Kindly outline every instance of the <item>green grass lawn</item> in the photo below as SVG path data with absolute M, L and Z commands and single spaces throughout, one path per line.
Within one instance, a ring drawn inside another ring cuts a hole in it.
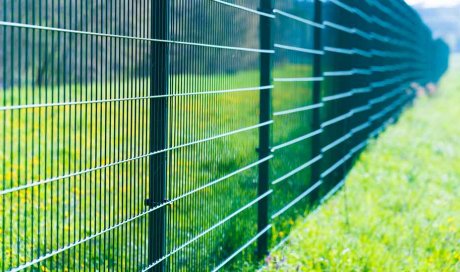
M 148 160 L 144 158 L 103 168 L 5 194 L 0 196 L 0 270 L 9 269 L 70 245 L 70 248 L 32 266 L 33 271 L 87 269 L 136 271 L 147 265 L 147 216 L 123 223 L 148 209 L 144 202 L 148 194 Z M 149 107 L 146 99 L 86 104 L 62 105 L 15 110 L 0 110 L 0 191 L 12 188 L 107 165 L 149 153 L 148 145 Z M 169 118 L 168 147 L 179 146 L 256 125 L 259 121 L 259 91 L 253 91 L 173 97 L 168 100 Z M 168 151 L 168 179 L 167 198 L 173 199 L 221 178 L 257 161 L 258 129 L 253 129 Z M 214 226 L 257 197 L 257 166 L 251 168 L 202 189 L 167 206 L 167 230 L 166 247 L 168 253 Z M 167 265 L 178 270 L 216 266 L 244 244 L 257 233 L 257 204 L 252 206 L 168 258 Z M 104 82 L 36 87 L 24 86 L 0 91 L 0 105 L 4 106 L 75 101 L 112 100 L 122 98 L 148 96 L 149 80 L 144 78 L 125 82 Z M 170 76 L 170 93 L 185 93 L 253 87 L 259 85 L 259 73 L 254 70 L 222 75 L 202 75 Z M 277 83 L 273 92 L 273 111 L 281 111 L 311 104 L 311 83 Z M 301 113 L 277 118 L 273 127 L 273 143 L 280 144 L 305 134 L 310 130 L 309 113 Z M 273 160 L 272 175 L 277 178 L 307 160 L 310 141 L 280 151 Z M 288 193 L 280 189 L 274 195 L 279 205 L 291 201 L 306 184 L 297 182 L 310 176 L 305 172 L 283 183 Z M 308 65 L 293 65 L 275 69 L 275 77 L 299 77 L 312 72 Z M 253 262 L 254 255 L 252 247 L 238 256 L 240 261 Z M 95 234 L 99 235 L 77 246 L 71 245 Z M 100 235 L 106 229 L 119 223 L 123 225 Z
M 315 212 L 304 219 L 298 219 L 287 243 L 274 252 L 265 260 L 268 264 L 263 270 L 271 271 L 460 271 L 460 90 L 460 80 L 459 57 L 454 57 L 450 72 L 442 81 L 438 93 L 433 97 L 422 97 L 416 101 L 414 107 L 405 112 L 397 124 L 389 127 L 363 154 L 348 177 L 344 188 Z

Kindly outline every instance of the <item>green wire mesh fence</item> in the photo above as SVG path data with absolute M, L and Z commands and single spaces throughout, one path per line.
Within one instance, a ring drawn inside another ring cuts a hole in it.
M 202 271 L 239 268 L 246 263 L 253 263 L 285 241 L 294 220 L 341 188 L 348 171 L 370 137 L 374 137 L 415 98 L 414 85 L 437 82 L 447 68 L 449 50 L 443 41 L 434 41 L 429 30 L 414 11 L 401 0 L 279 0 L 125 0 L 103 1 L 75 0 L 0 0 L 0 270 L 5 271 L 71 271 L 75 270 L 158 271 Z

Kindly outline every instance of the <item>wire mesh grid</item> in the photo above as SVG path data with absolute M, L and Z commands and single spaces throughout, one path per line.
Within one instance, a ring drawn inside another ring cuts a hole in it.
M 448 49 L 443 41 L 433 41 L 430 31 L 411 8 L 399 0 L 384 1 L 318 0 L 305 1 L 239 0 L 164 0 L 114 1 L 2 0 L 0 4 L 0 269 L 4 271 L 37 270 L 41 271 L 64 270 L 170 271 L 235 269 L 248 262 L 254 262 L 284 242 L 295 219 L 339 189 L 355 160 L 370 138 L 378 135 L 416 97 L 412 85 L 436 82 L 447 68 Z

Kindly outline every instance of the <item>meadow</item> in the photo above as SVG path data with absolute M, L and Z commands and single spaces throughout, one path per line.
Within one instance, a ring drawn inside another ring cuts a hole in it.
M 147 265 L 147 240 L 148 214 L 159 210 L 149 211 L 145 203 L 148 193 L 149 129 L 149 79 L 141 78 L 133 81 L 87 83 L 67 85 L 23 86 L 5 90 L 1 92 L 0 128 L 0 203 L 0 267 L 3 271 L 27 263 L 32 270 L 45 271 L 52 270 L 99 269 L 140 270 Z M 248 89 L 259 85 L 259 72 L 245 71 L 221 76 L 203 75 L 171 76 L 169 84 L 167 150 L 155 150 L 167 153 L 167 197 L 172 203 L 163 207 L 167 215 L 166 252 L 172 254 L 164 260 L 169 267 L 181 270 L 197 267 L 212 267 L 218 265 L 257 233 L 257 203 L 240 212 L 240 208 L 257 198 L 257 160 L 259 109 L 259 93 L 266 90 Z M 311 82 L 299 83 L 276 83 L 273 92 L 273 111 L 283 111 L 311 104 Z M 274 146 L 306 134 L 310 129 L 310 112 L 302 112 L 275 117 L 272 127 Z M 310 141 L 305 141 L 278 151 L 272 162 L 271 173 L 273 178 L 278 178 L 309 159 Z M 287 180 L 274 193 L 271 213 L 276 211 L 308 186 L 309 170 Z M 299 77 L 311 73 L 310 66 L 292 65 L 275 69 L 274 77 Z M 274 225 L 273 244 L 284 237 L 293 220 L 285 220 L 300 212 L 295 207 Z M 250 247 L 237 258 L 234 266 L 254 263 L 254 247 Z M 237 91 L 220 91 L 242 89 Z
M 455 56 L 451 62 L 452 67 L 441 83 L 438 92 L 430 97 L 422 96 L 415 103 L 413 107 L 403 114 L 398 123 L 389 127 L 377 140 L 373 141 L 360 158 L 346 180 L 345 187 L 312 214 L 298 219 L 286 244 L 274 252 L 267 258 L 263 271 L 458 271 L 460 267 L 460 252 L 459 248 L 460 234 L 459 206 L 460 190 L 460 145 L 458 119 L 460 115 L 460 92 L 459 57 Z

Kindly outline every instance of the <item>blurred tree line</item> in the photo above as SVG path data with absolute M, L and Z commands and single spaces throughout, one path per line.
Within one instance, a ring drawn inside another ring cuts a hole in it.
M 64 1 L 50 0 L 5 0 L 0 3 L 2 21 L 22 24 L 22 27 L 0 26 L 0 86 L 7 87 L 21 83 L 29 84 L 33 82 L 38 85 L 77 82 L 85 83 L 95 81 L 148 76 L 150 72 L 150 42 L 144 38 L 151 38 L 150 0 L 134 1 L 130 0 L 100 1 L 68 0 Z M 170 40 L 222 46 L 249 48 L 259 48 L 259 15 L 209 0 L 171 0 L 170 27 Z M 222 73 L 232 73 L 242 70 L 258 68 L 259 53 L 192 45 L 170 44 L 170 70 L 172 74 L 182 73 L 199 74 Z M 288 44 L 302 44 L 311 39 L 311 32 L 306 30 L 304 35 L 294 35 L 298 30 L 298 26 L 280 30 L 277 22 L 275 29 L 276 39 Z M 312 0 L 299 0 L 295 1 L 276 1 L 276 8 L 304 17 L 312 17 L 312 8 L 305 8 L 306 4 L 312 6 Z M 257 10 L 260 0 L 228 0 L 228 2 Z M 281 53 L 276 61 L 288 60 L 290 55 Z M 56 29 L 82 31 L 72 33 L 56 31 Z M 120 35 L 125 37 L 109 37 L 104 34 Z M 102 35 L 88 35 L 88 33 L 102 33 Z M 134 37 L 142 39 L 132 39 L 127 37 Z

